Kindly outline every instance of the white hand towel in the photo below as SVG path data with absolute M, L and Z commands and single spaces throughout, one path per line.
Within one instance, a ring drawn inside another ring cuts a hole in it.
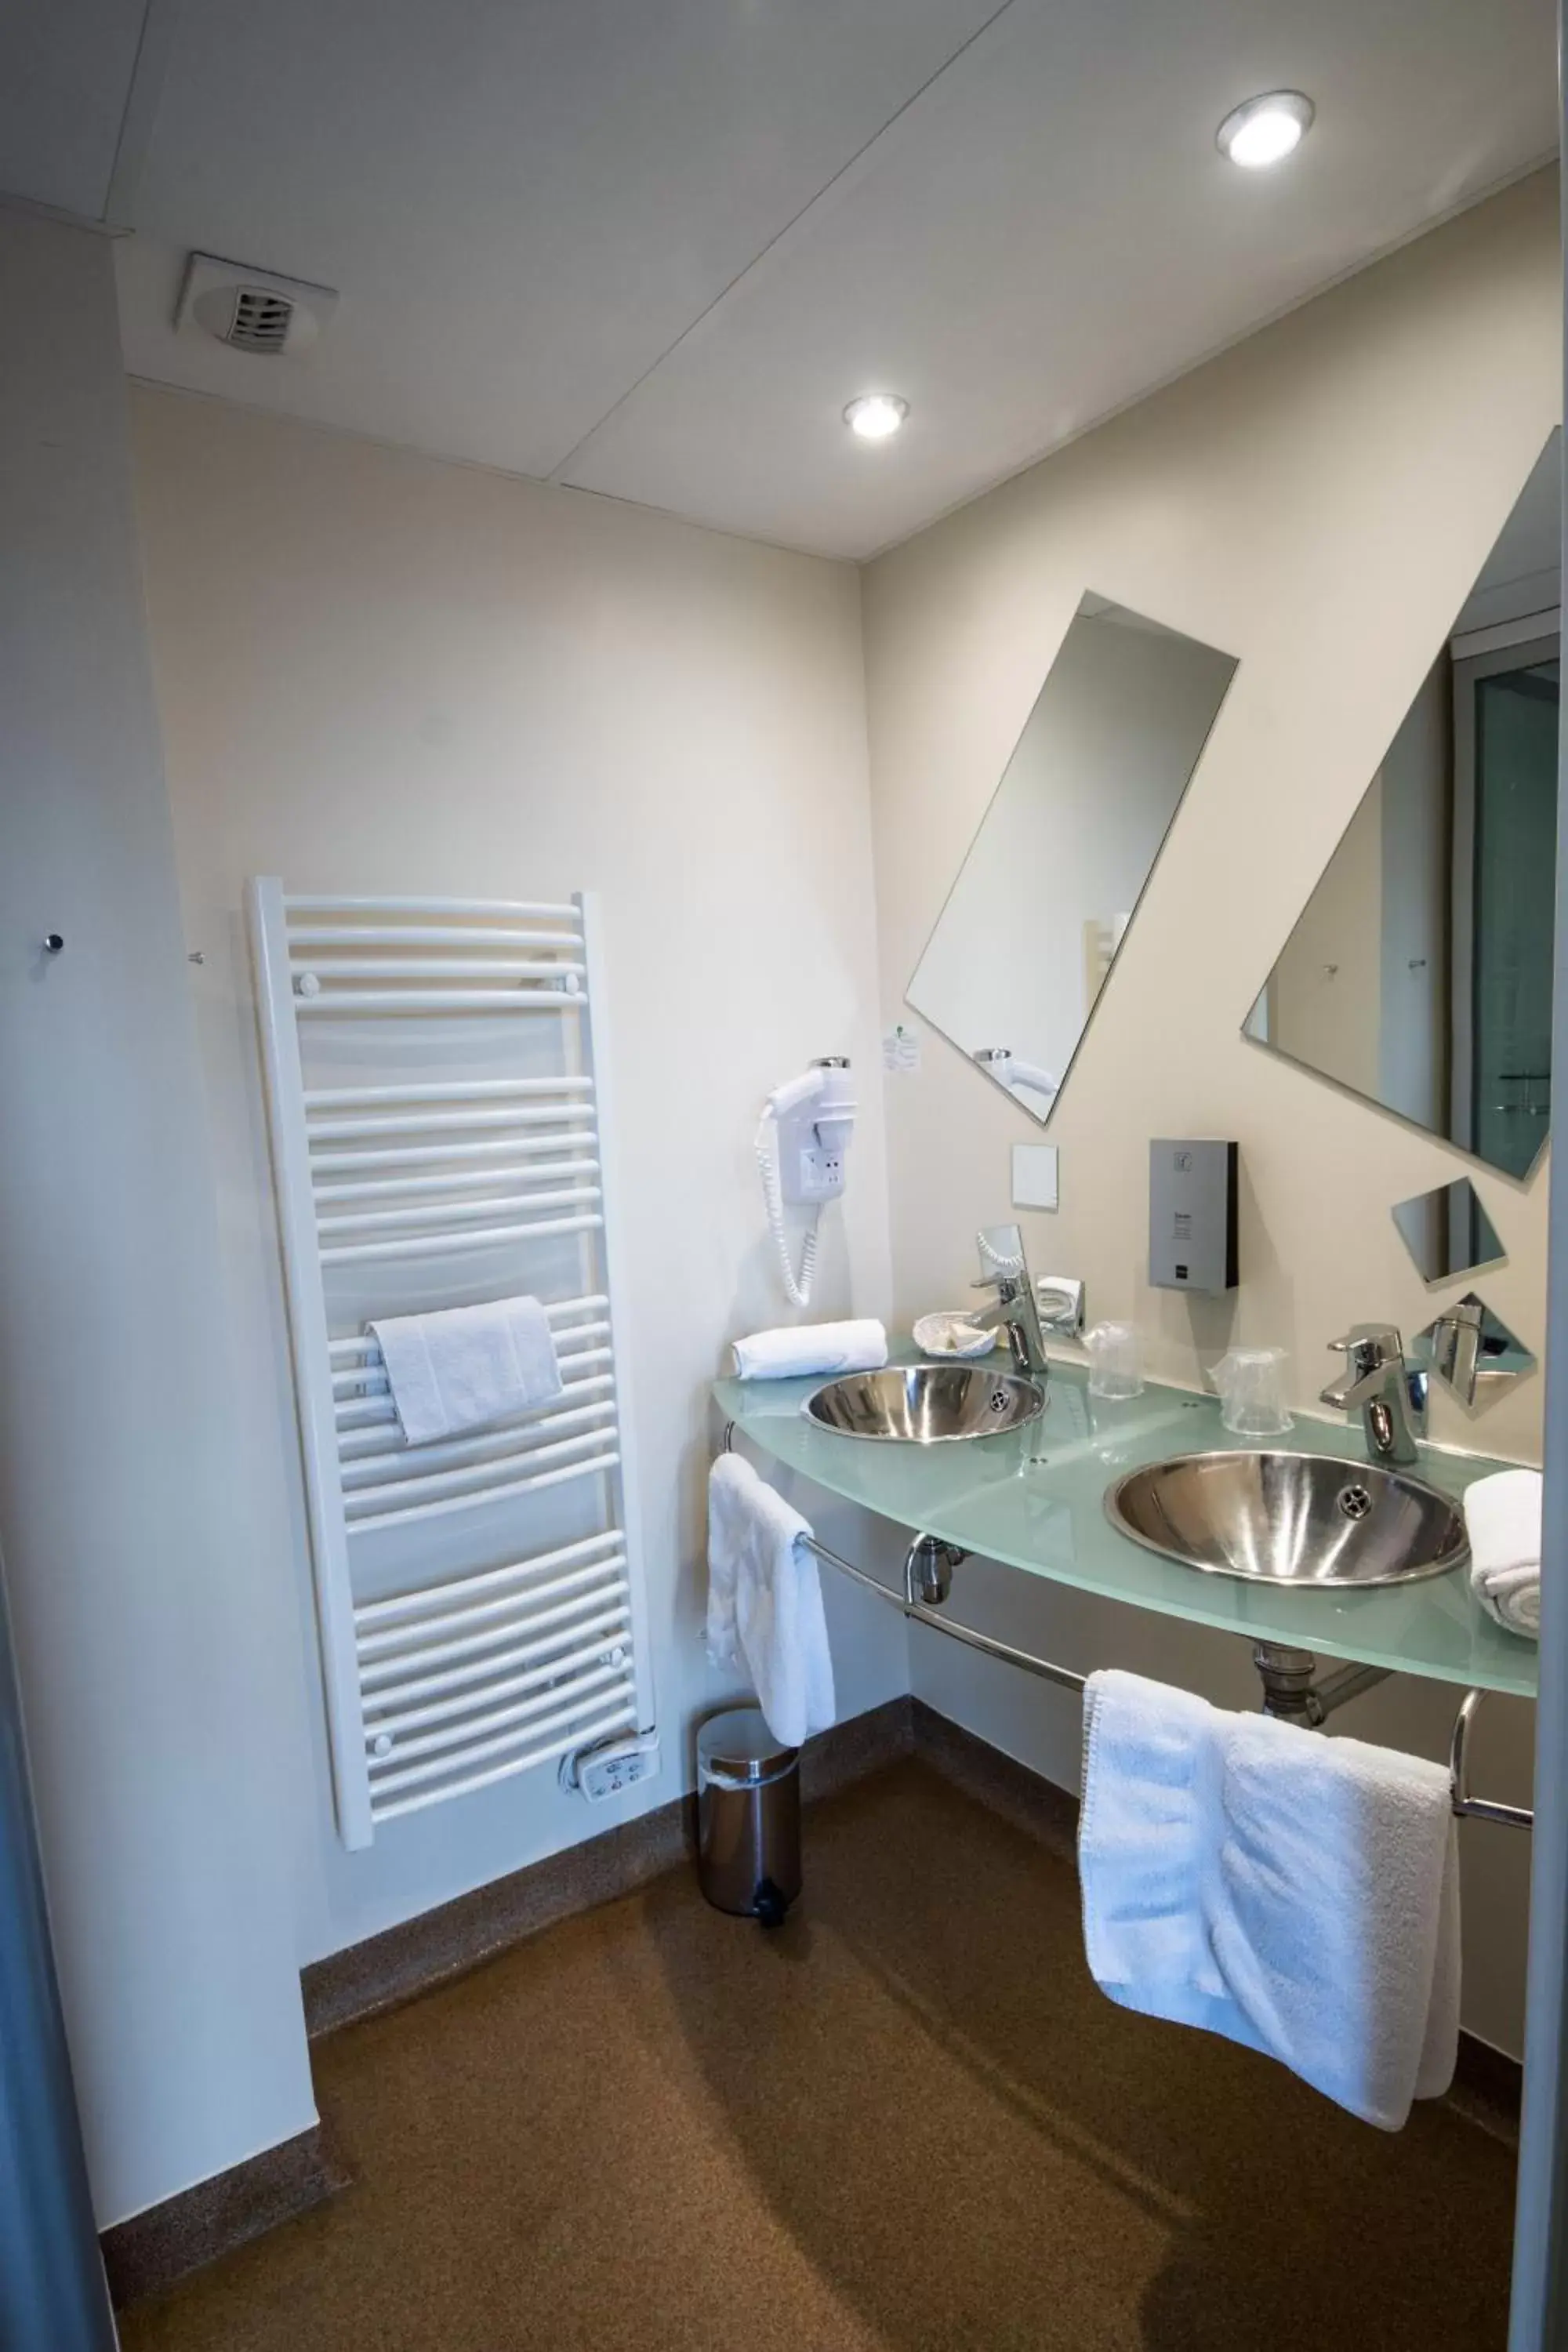
M 537 1298 L 519 1296 L 478 1306 L 371 1321 L 366 1327 L 379 1345 L 405 1441 L 416 1445 L 490 1423 L 545 1403 L 561 1392 L 563 1383 L 547 1318 Z
M 1458 2043 L 1458 1853 L 1447 1773 L 1436 1764 L 1267 1718 L 1220 1712 L 1196 1697 L 1123 1673 L 1093 1674 L 1086 1692 L 1085 1777 L 1079 1845 L 1088 1963 L 1101 1989 L 1125 2007 L 1214 2031 L 1273 2056 L 1352 2113 L 1386 2130 L 1403 2126 L 1414 2097 L 1440 2095 L 1451 2079 Z
M 889 1359 L 885 1328 L 875 1318 L 769 1329 L 732 1342 L 735 1376 L 742 1380 L 802 1377 L 809 1374 L 846 1372 L 882 1368 Z
M 1539 1639 L 1542 1543 L 1542 1480 L 1539 1471 L 1518 1469 L 1493 1474 L 1472 1484 L 1465 1492 L 1463 1503 L 1471 1551 L 1471 1583 L 1478 1599 L 1506 1629 L 1528 1638 Z
M 708 1646 L 718 1664 L 745 1664 L 773 1736 L 793 1748 L 836 1721 L 834 1682 L 816 1560 L 801 1538 L 811 1536 L 810 1526 L 737 1454 L 726 1454 L 715 1460 L 710 1475 Z

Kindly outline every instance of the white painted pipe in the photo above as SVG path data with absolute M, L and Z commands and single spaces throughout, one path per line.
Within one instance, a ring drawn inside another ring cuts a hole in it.
M 445 1142 L 432 1145 L 391 1146 L 362 1151 L 310 1153 L 310 1169 L 312 1179 L 321 1174 L 353 1174 L 367 1169 L 446 1165 L 452 1161 L 491 1159 L 523 1153 L 542 1154 L 584 1147 L 595 1151 L 599 1143 L 595 1128 L 589 1126 L 535 1135 L 499 1137 L 491 1139 Z M 572 1110 L 547 1113 L 531 1112 L 512 1118 L 487 1121 L 489 1125 L 513 1127 L 522 1116 L 533 1122 L 572 1117 Z
M 454 1750 L 469 1750 L 476 1737 L 483 1743 L 489 1736 L 513 1733 L 542 1719 L 552 1724 L 562 1720 L 561 1700 L 567 1696 L 578 1712 L 590 1695 L 596 1698 L 607 1685 L 624 1684 L 629 1677 L 626 1665 L 605 1665 L 577 1675 L 573 1683 L 542 1692 L 396 1742 L 387 1757 L 370 1754 L 367 1760 L 374 1785 L 393 1785 L 401 1776 L 388 1769 L 405 1759 L 441 1757 Z
M 378 1754 L 378 1740 L 388 1737 L 405 1755 L 409 1752 L 403 1744 L 408 1735 L 540 1689 L 544 1684 L 562 1684 L 602 1661 L 606 1648 L 629 1651 L 629 1609 L 624 1602 L 580 1631 L 584 1637 L 579 1645 L 514 1674 L 500 1672 L 499 1679 L 486 1679 L 506 1664 L 502 1658 L 426 1679 L 421 1689 L 445 1689 L 445 1695 L 405 1705 L 417 1686 L 411 1685 L 395 1694 L 399 1703 L 384 1714 L 374 1710 L 366 1716 L 366 1744 L 373 1756 Z M 624 1658 L 607 1668 L 611 1677 L 623 1673 Z
M 295 913 L 364 913 L 373 917 L 410 916 L 494 918 L 498 920 L 545 921 L 577 927 L 581 920 L 580 908 L 571 903 L 519 902 L 436 897 L 379 897 L 319 894 L 285 894 L 283 903 L 290 922 Z
M 625 1576 L 625 1556 L 612 1556 L 533 1588 L 479 1601 L 423 1621 L 363 1634 L 358 1643 L 362 1687 L 367 1693 L 521 1635 L 535 1644 L 537 1654 L 561 1638 L 561 1630 L 587 1612 L 616 1601 Z
M 553 1427 L 586 1424 L 577 1434 L 545 1444 L 480 1457 L 448 1468 L 388 1479 L 376 1477 L 367 1484 L 345 1484 L 344 1506 L 351 1526 L 354 1524 L 362 1505 L 466 1493 L 475 1498 L 493 1481 L 499 1469 L 571 1459 L 586 1447 L 602 1442 L 605 1419 L 613 1421 L 616 1408 L 613 1399 L 556 1418 Z
M 587 1010 L 587 997 L 548 989 L 521 986 L 515 989 L 465 988 L 453 990 L 353 988 L 303 992 L 303 983 L 321 975 L 305 972 L 293 998 L 297 1013 L 338 1014 L 351 1013 L 372 1013 L 407 1015 L 426 1013 L 480 1012 L 559 1012 L 569 1009 Z
M 539 1491 L 587 1475 L 608 1472 L 619 1466 L 621 1456 L 617 1449 L 605 1454 L 490 1489 L 402 1509 L 395 1509 L 346 1522 L 348 1535 L 358 1536 L 388 1528 L 449 1515 L 453 1511 L 501 1502 L 525 1493 Z
M 437 1205 L 330 1213 L 318 1217 L 318 1229 L 322 1237 L 351 1233 L 371 1233 L 402 1229 L 440 1229 L 456 1217 L 506 1216 L 509 1213 L 569 1206 L 600 1200 L 600 1191 L 596 1185 L 582 1184 L 548 1192 L 443 1202 Z
M 587 1295 L 566 1300 L 543 1304 L 543 1313 L 551 1322 L 580 1313 L 606 1307 L 609 1303 L 607 1296 L 602 1293 Z M 356 1352 L 371 1356 L 379 1361 L 380 1351 L 373 1336 L 364 1331 L 329 1340 L 330 1353 L 335 1360 Z
M 547 1162 L 542 1166 L 528 1164 L 505 1165 L 425 1177 L 391 1177 L 314 1185 L 314 1196 L 318 1205 L 341 1201 L 405 1195 L 422 1197 L 479 1185 L 509 1182 L 537 1184 L 563 1177 L 599 1174 L 600 1162 L 594 1157 Z M 536 1150 L 561 1147 L 557 1139 L 536 1139 L 531 1148 Z
M 493 1744 L 503 1752 L 511 1748 L 513 1752 L 487 1769 L 468 1772 L 457 1779 L 437 1779 L 437 1785 L 395 1801 L 373 1801 L 372 1819 L 378 1822 L 413 1813 L 450 1799 L 482 1790 L 525 1769 L 533 1769 L 572 1750 L 586 1748 L 619 1730 L 635 1729 L 639 1715 L 634 1700 L 594 1717 L 574 1721 L 567 1729 L 542 1745 L 500 1741 Z
M 561 1591 L 625 1565 L 624 1534 L 613 1528 L 563 1547 L 460 1579 L 361 1604 L 353 1614 L 363 1640 L 395 1624 L 417 1636 L 426 1629 L 417 1622 L 428 1612 L 449 1613 L 479 1608 L 487 1598 L 503 1594 L 518 1582 L 545 1571 L 565 1569 L 567 1574 L 549 1586 L 533 1587 L 535 1595 L 549 1589 Z
M 569 975 L 582 981 L 585 968 L 579 962 L 497 956 L 460 957 L 437 952 L 427 956 L 385 956 L 332 955 L 318 959 L 293 957 L 289 968 L 295 978 L 311 974 L 325 983 L 343 979 L 368 980 L 414 979 L 431 982 L 453 980 L 563 980 Z
M 511 1242 L 599 1229 L 604 1221 L 597 1213 L 580 1216 L 461 1231 L 455 1230 L 405 1238 L 337 1244 L 321 1249 L 321 1265 L 372 1260 L 398 1259 L 440 1252 L 494 1246 Z
M 290 921 L 288 933 L 290 947 L 405 947 L 414 941 L 422 947 L 472 947 L 528 948 L 574 950 L 582 947 L 581 934 L 575 930 L 544 930 L 513 927 L 374 925 L 369 924 L 334 925 L 297 924 Z
M 592 1094 L 593 1079 L 585 1076 L 558 1076 L 306 1089 L 304 1098 L 307 1110 L 396 1106 L 484 1102 L 558 1094 Z

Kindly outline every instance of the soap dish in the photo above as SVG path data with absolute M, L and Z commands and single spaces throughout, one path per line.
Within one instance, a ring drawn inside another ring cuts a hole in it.
M 970 1318 L 961 1310 L 935 1312 L 918 1319 L 913 1328 L 913 1338 L 922 1352 L 931 1357 L 965 1359 L 975 1358 L 992 1352 L 997 1341 L 994 1332 L 976 1328 Z

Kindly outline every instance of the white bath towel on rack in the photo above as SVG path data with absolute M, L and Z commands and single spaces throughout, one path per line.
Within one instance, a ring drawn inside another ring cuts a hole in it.
M 1384 2130 L 1402 2126 L 1414 2097 L 1440 2095 L 1451 2081 L 1458 2048 L 1459 1978 L 1458 1843 L 1447 1770 L 1432 1762 L 1259 1717 L 1225 1713 L 1191 1695 L 1114 1670 L 1091 1675 L 1085 1694 L 1085 1768 L 1079 1858 L 1088 1962 L 1102 1990 L 1128 2008 L 1214 2031 L 1274 2056 L 1339 2104 Z
M 563 1382 L 546 1313 L 536 1297 L 525 1296 L 419 1315 L 373 1320 L 366 1327 L 380 1348 L 398 1422 L 407 1444 L 420 1444 L 487 1425 L 548 1402 L 562 1392 Z
M 710 1657 L 721 1666 L 743 1663 L 750 1674 L 764 1717 L 774 1737 L 792 1748 L 837 1721 L 836 1696 L 817 1563 L 805 1540 L 812 1535 L 809 1525 L 737 1454 L 719 1455 L 710 1475 L 708 1644 Z

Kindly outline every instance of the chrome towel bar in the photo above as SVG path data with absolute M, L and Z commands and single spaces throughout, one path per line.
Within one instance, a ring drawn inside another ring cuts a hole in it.
M 896 1591 L 811 1536 L 805 1541 L 816 1558 L 899 1609 L 905 1619 L 926 1625 L 969 1648 L 1018 1668 L 1067 1691 L 1082 1696 L 1088 1677 L 939 1613 L 951 1588 L 951 1570 L 968 1555 L 942 1538 L 918 1534 L 905 1555 L 903 1592 Z M 1535 1820 L 1531 1810 L 1471 1795 L 1468 1786 L 1468 1742 L 1476 1715 L 1488 1692 L 1478 1688 L 1468 1691 L 1458 1709 L 1450 1743 L 1449 1771 L 1452 1807 L 1456 1816 L 1531 1830 Z M 1388 1676 L 1386 1670 L 1351 1664 L 1306 1691 L 1313 1705 L 1309 1719 L 1315 1728 L 1331 1711 Z M 1310 1679 L 1312 1664 L 1307 1653 L 1279 1650 L 1269 1656 L 1270 1645 L 1258 1643 L 1253 1655 L 1269 1688 L 1279 1669 L 1274 1661 L 1303 1660 Z M 729 1421 L 723 1432 L 722 1451 L 732 1451 L 735 1424 Z
M 1457 1815 L 1532 1831 L 1534 1819 L 1532 1810 L 1471 1796 L 1468 1790 L 1467 1744 L 1475 1717 L 1488 1692 L 1478 1688 L 1469 1690 L 1460 1705 L 1451 1737 L 1449 1764 L 1454 1811 Z
M 809 1548 L 816 1557 L 899 1608 L 907 1619 L 930 1625 L 962 1644 L 1017 1667 L 1069 1692 L 1082 1695 L 1087 1677 L 943 1616 L 908 1591 L 902 1596 L 813 1538 L 808 1538 Z M 920 1537 L 906 1555 L 906 1584 L 910 1582 L 923 1547 L 933 1545 L 938 1539 Z

